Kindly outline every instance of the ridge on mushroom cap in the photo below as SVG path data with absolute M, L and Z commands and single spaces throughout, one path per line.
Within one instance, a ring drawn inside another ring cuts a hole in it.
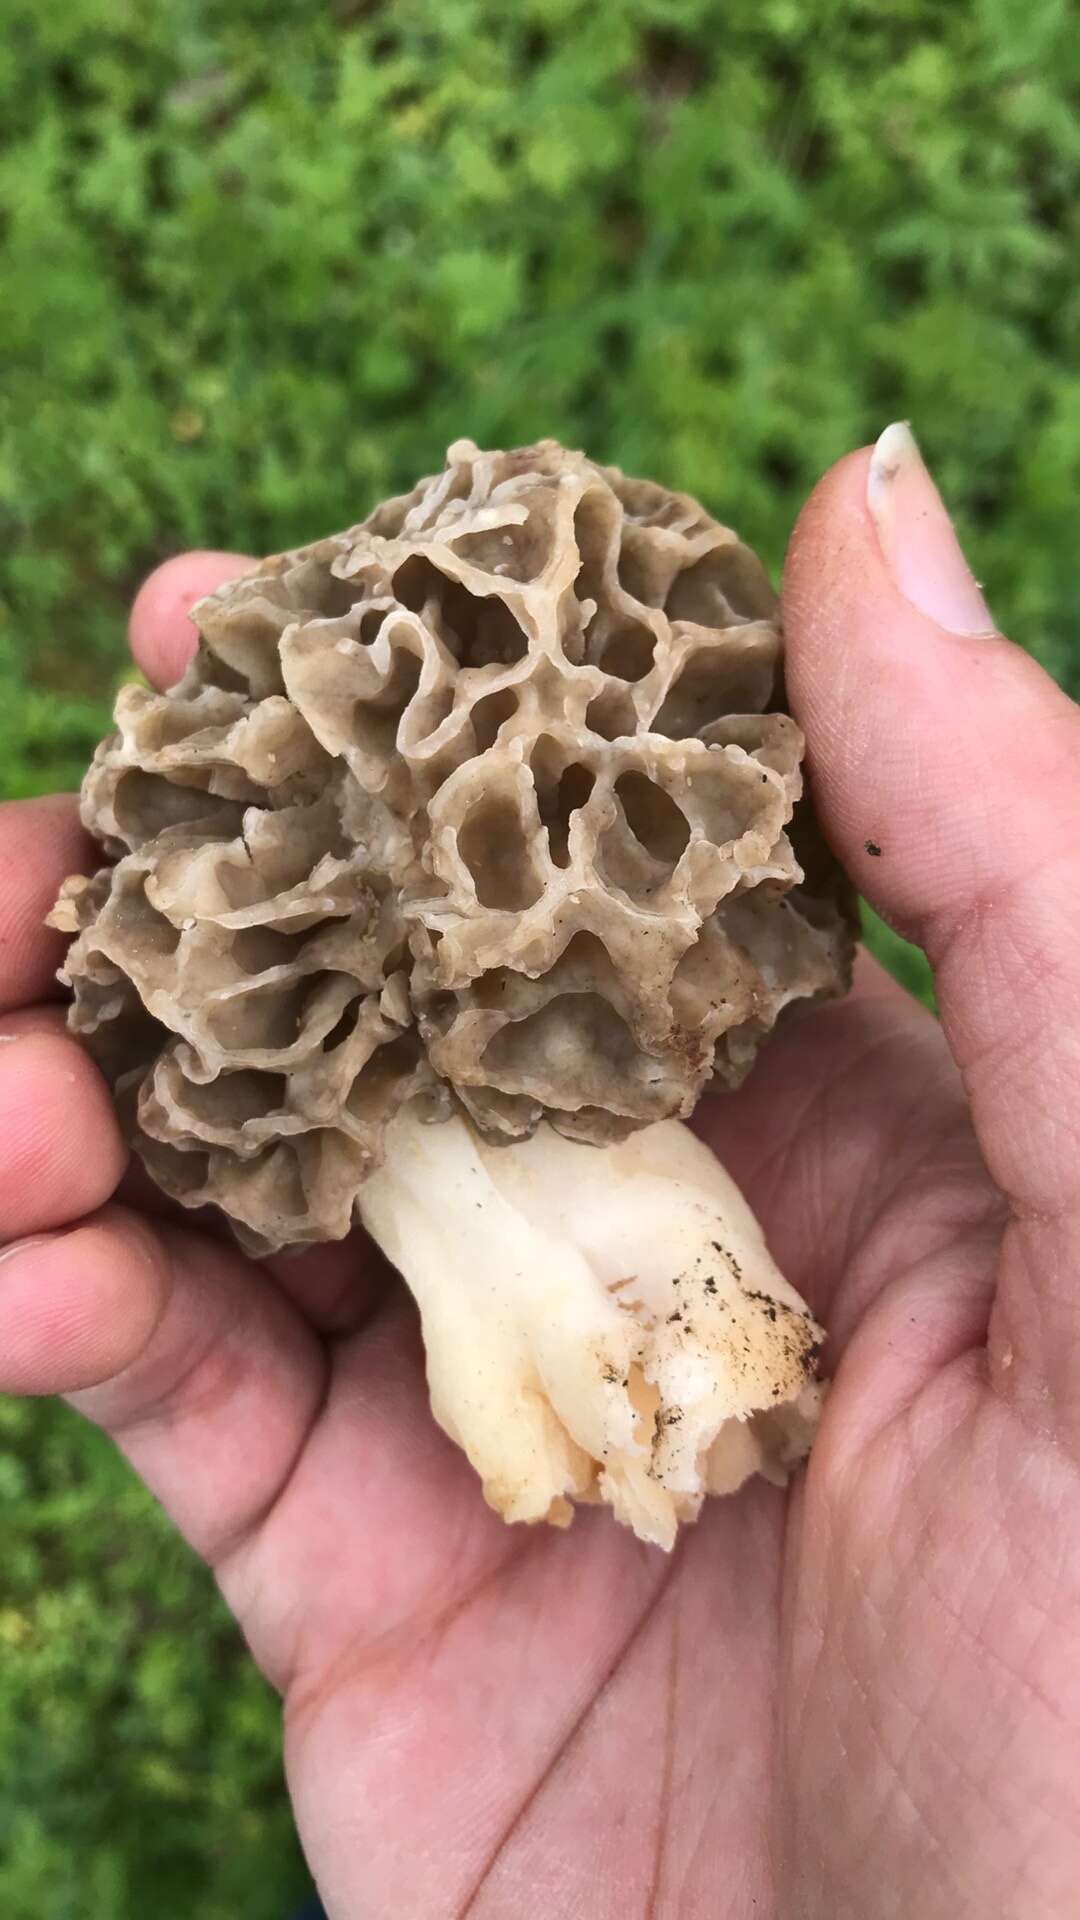
M 122 1097 L 136 1145 L 161 1185 L 190 1205 L 216 1201 L 255 1251 L 345 1234 L 389 1117 L 405 1100 L 425 1099 L 434 1117 L 460 1103 L 489 1138 L 528 1136 L 543 1116 L 570 1137 L 602 1143 L 658 1118 L 688 1115 L 709 1082 L 736 1085 L 786 1004 L 846 986 L 852 949 L 850 905 L 801 796 L 802 733 L 782 710 L 777 600 L 755 555 L 690 498 L 602 467 L 550 441 L 504 453 L 455 442 L 443 470 L 347 531 L 270 560 L 193 609 L 201 645 L 181 683 L 165 695 L 129 686 L 83 787 L 83 818 L 114 864 L 66 884 L 53 921 L 77 936 L 68 955 L 74 1023 Z

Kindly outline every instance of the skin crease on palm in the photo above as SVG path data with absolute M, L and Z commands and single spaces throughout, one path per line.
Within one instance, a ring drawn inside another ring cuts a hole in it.
M 567 1531 L 508 1529 L 483 1507 L 472 1472 L 428 1415 L 417 1321 L 407 1296 L 361 1239 L 257 1269 L 208 1224 L 177 1216 L 129 1171 L 102 1082 L 65 1031 L 51 980 L 63 948 L 40 924 L 63 874 L 94 859 L 66 799 L 0 809 L 0 1033 L 0 1235 L 15 1246 L 0 1263 L 0 1389 L 62 1394 L 107 1429 L 218 1577 L 261 1667 L 284 1696 L 288 1777 L 302 1839 L 332 1920 L 646 1920 L 1065 1920 L 1080 1897 L 1080 1161 L 1080 850 L 1080 714 L 1024 653 L 996 635 L 947 632 L 912 602 L 911 541 L 951 537 L 926 514 L 891 547 L 867 507 L 868 449 L 830 471 L 801 516 L 784 573 L 789 685 L 824 823 L 845 865 L 882 913 L 931 952 L 943 1018 L 940 1026 L 864 957 L 849 999 L 793 1016 L 739 1094 L 703 1106 L 696 1120 L 763 1219 L 777 1261 L 828 1328 L 833 1385 L 811 1461 L 786 1495 L 760 1482 L 708 1507 L 668 1559 L 589 1509 Z M 172 561 L 141 590 L 131 620 L 136 658 L 159 685 L 175 680 L 191 643 L 186 606 L 242 566 L 235 554 Z

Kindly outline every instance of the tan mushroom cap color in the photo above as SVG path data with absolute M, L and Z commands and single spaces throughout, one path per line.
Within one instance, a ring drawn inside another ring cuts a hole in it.
M 567 1137 L 604 1144 L 659 1118 L 688 1115 L 708 1084 L 737 1085 L 785 1005 L 846 987 L 852 948 L 850 904 L 801 798 L 802 733 L 783 711 L 776 597 L 753 553 L 691 499 L 598 465 L 549 441 L 507 453 L 457 442 L 441 472 L 347 531 L 267 562 L 194 608 L 201 646 L 182 682 L 164 696 L 127 686 L 83 788 L 83 817 L 113 864 L 65 885 L 53 922 L 77 936 L 68 955 L 73 1024 L 115 1085 L 137 1148 L 160 1185 L 189 1205 L 216 1202 L 255 1252 L 345 1235 L 392 1114 L 415 1098 L 435 1117 L 460 1105 L 487 1138 L 526 1138 L 544 1116 Z

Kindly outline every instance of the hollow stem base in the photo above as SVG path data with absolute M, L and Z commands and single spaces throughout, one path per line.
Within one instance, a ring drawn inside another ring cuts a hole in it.
M 385 1165 L 361 1189 L 363 1221 L 408 1282 L 420 1306 L 433 1412 L 479 1472 L 487 1501 L 508 1520 L 569 1523 L 574 1501 L 604 1501 L 643 1539 L 670 1549 L 680 1522 L 696 1518 L 706 1494 L 731 1492 L 756 1471 L 781 1484 L 809 1447 L 823 1391 L 813 1375 L 822 1332 L 774 1264 L 751 1210 L 713 1155 L 678 1121 L 661 1122 L 606 1148 L 579 1145 L 542 1126 L 528 1141 L 497 1147 L 483 1140 L 463 1117 L 428 1125 L 407 1108 L 388 1128 Z

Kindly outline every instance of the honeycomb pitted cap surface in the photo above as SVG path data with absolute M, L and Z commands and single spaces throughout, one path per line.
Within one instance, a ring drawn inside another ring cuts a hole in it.
M 776 598 L 755 555 L 691 499 L 598 465 L 550 441 L 505 453 L 457 441 L 439 473 L 348 531 L 271 559 L 194 607 L 201 645 L 181 683 L 163 695 L 128 686 L 84 785 L 83 816 L 113 864 L 66 884 L 53 921 L 76 935 L 66 966 L 76 996 L 71 1019 L 115 1085 L 138 1149 L 161 1185 L 188 1204 L 218 1203 L 255 1251 L 345 1234 L 389 1117 L 408 1099 L 424 1100 L 434 1122 L 459 1103 L 489 1138 L 527 1137 L 543 1117 L 568 1136 L 601 1144 L 660 1117 L 687 1116 L 709 1082 L 737 1085 L 785 1005 L 846 986 L 853 940 L 844 883 L 823 852 L 801 791 L 802 733 L 783 709 Z

